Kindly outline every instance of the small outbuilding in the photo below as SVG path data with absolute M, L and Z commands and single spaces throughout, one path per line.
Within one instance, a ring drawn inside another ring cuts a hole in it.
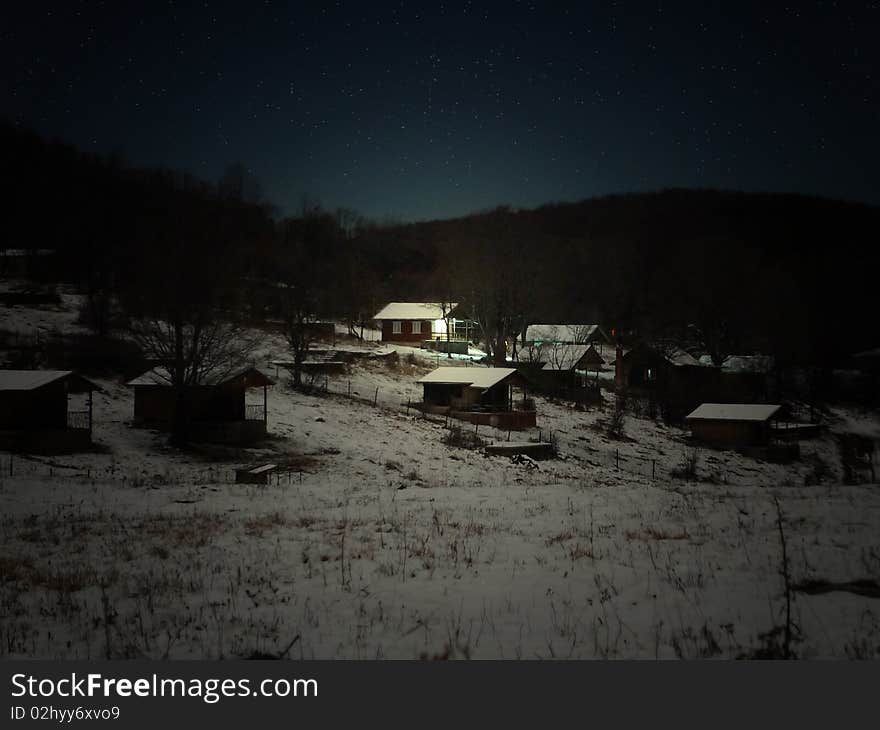
M 597 402 L 601 400 L 597 380 L 605 361 L 592 344 L 561 344 L 548 342 L 540 346 L 530 347 L 521 352 L 517 366 L 536 390 L 551 396 L 581 402 Z M 595 372 L 595 378 L 589 374 Z
M 781 405 L 767 404 L 733 404 L 703 403 L 685 417 L 686 422 L 690 425 L 693 437 L 702 442 L 710 445 L 728 448 L 738 448 L 768 445 L 771 435 L 771 421 L 780 409 Z
M 267 433 L 267 388 L 275 382 L 255 367 L 246 367 L 225 374 L 210 376 L 198 384 L 186 386 L 184 395 L 188 417 L 189 438 L 195 441 L 236 444 L 252 443 L 265 437 Z M 133 422 L 135 426 L 170 430 L 173 425 L 178 401 L 170 373 L 164 367 L 157 367 L 128 382 L 134 391 L 134 414 Z M 262 402 L 248 402 L 247 394 L 250 390 L 262 388 Z
M 101 387 L 72 371 L 38 370 L 0 370 L 0 448 L 36 452 L 71 452 L 90 449 L 92 442 L 92 419 L 93 411 L 92 392 Z
M 516 368 L 450 367 L 440 367 L 419 380 L 424 389 L 422 408 L 428 412 L 445 413 L 457 418 L 475 423 L 483 423 L 501 428 L 514 429 L 533 427 L 537 418 L 534 409 L 515 408 L 514 388 L 518 388 L 524 393 L 528 383 Z

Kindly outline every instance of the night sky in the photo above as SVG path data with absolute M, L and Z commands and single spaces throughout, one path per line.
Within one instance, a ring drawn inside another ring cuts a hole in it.
M 130 164 L 174 167 L 215 181 L 229 162 L 242 161 L 261 182 L 267 197 L 285 213 L 297 213 L 305 193 L 329 209 L 345 205 L 375 219 L 411 220 L 449 217 L 503 204 L 524 207 L 618 192 L 690 187 L 801 192 L 880 203 L 880 2 L 772 3 L 326 3 L 34 3 L 5 17 L 0 30 L 0 116 L 95 153 L 121 152 Z

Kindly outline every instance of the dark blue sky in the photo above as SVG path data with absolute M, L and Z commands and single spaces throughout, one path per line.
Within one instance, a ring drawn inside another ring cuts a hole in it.
M 348 206 L 374 218 L 418 219 L 448 217 L 501 204 L 527 206 L 617 192 L 692 187 L 803 192 L 880 203 L 880 50 L 880 2 L 762 3 L 543 3 L 538 1 L 502 3 L 128 3 L 33 3 L 0 28 L 0 60 L 3 64 L 0 115 L 95 152 L 122 151 L 130 163 L 180 168 L 216 180 L 229 162 L 242 161 L 262 183 L 268 198 L 286 212 L 297 212 L 305 192 L 327 207 Z

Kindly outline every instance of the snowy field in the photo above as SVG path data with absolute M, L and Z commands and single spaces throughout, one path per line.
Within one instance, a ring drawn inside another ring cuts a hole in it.
M 158 433 L 130 428 L 132 396 L 121 383 L 103 379 L 95 400 L 97 453 L 57 457 L 0 457 L 0 656 L 54 658 L 211 658 L 271 655 L 299 658 L 738 658 L 780 645 L 788 623 L 791 649 L 800 657 L 880 657 L 880 530 L 880 489 L 877 484 L 845 485 L 834 434 L 801 443 L 801 460 L 788 466 L 763 463 L 728 451 L 698 450 L 694 478 L 672 476 L 692 450 L 685 432 L 653 420 L 628 416 L 623 439 L 610 439 L 603 428 L 611 406 L 584 411 L 537 398 L 538 430 L 512 438 L 555 437 L 560 457 L 534 465 L 444 444 L 445 424 L 406 410 L 406 400 L 421 398 L 416 380 L 437 363 L 418 350 L 400 348 L 397 364 L 368 359 L 329 380 L 329 394 L 304 395 L 279 382 L 269 392 L 269 440 L 261 449 L 174 451 Z M 832 428 L 880 438 L 877 415 L 836 408 Z M 283 468 L 268 486 L 236 485 L 234 468 L 271 461 Z M 258 365 L 285 355 L 283 341 L 267 334 Z M 784 568 L 788 570 L 792 613 L 787 623 Z M 508 434 L 480 427 L 480 438 L 504 440 Z M 29 310 L 22 320 L 33 326 L 40 316 Z

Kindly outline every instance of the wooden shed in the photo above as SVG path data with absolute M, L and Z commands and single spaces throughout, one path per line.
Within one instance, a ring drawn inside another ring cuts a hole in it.
M 596 402 L 601 400 L 597 382 L 588 373 L 592 371 L 598 374 L 604 364 L 604 360 L 592 344 L 564 344 L 548 342 L 540 346 L 532 346 L 522 351 L 518 367 L 535 389 L 548 395 L 580 402 Z
M 733 404 L 703 403 L 685 417 L 694 438 L 709 445 L 728 448 L 739 448 L 751 446 L 761 446 L 769 443 L 771 434 L 771 421 L 780 409 L 781 405 L 765 404 Z
M 198 385 L 186 385 L 184 395 L 188 417 L 189 436 L 195 441 L 239 444 L 253 442 L 265 437 L 267 432 L 267 388 L 275 382 L 255 367 L 246 367 L 225 374 L 210 376 Z M 134 389 L 134 402 L 133 425 L 168 430 L 173 426 L 178 401 L 170 373 L 159 366 L 126 383 Z M 247 396 L 249 390 L 262 388 L 262 402 L 248 401 Z
M 30 370 L 0 370 L 0 446 L 11 449 L 39 452 L 62 452 L 88 449 L 92 443 L 92 392 L 101 388 L 73 371 Z
M 515 368 L 453 367 L 440 367 L 419 380 L 424 390 L 422 407 L 427 411 L 444 413 L 476 423 L 485 423 L 502 428 L 525 428 L 535 425 L 535 411 L 523 408 L 515 408 L 514 387 L 518 388 L 524 393 L 528 383 Z

